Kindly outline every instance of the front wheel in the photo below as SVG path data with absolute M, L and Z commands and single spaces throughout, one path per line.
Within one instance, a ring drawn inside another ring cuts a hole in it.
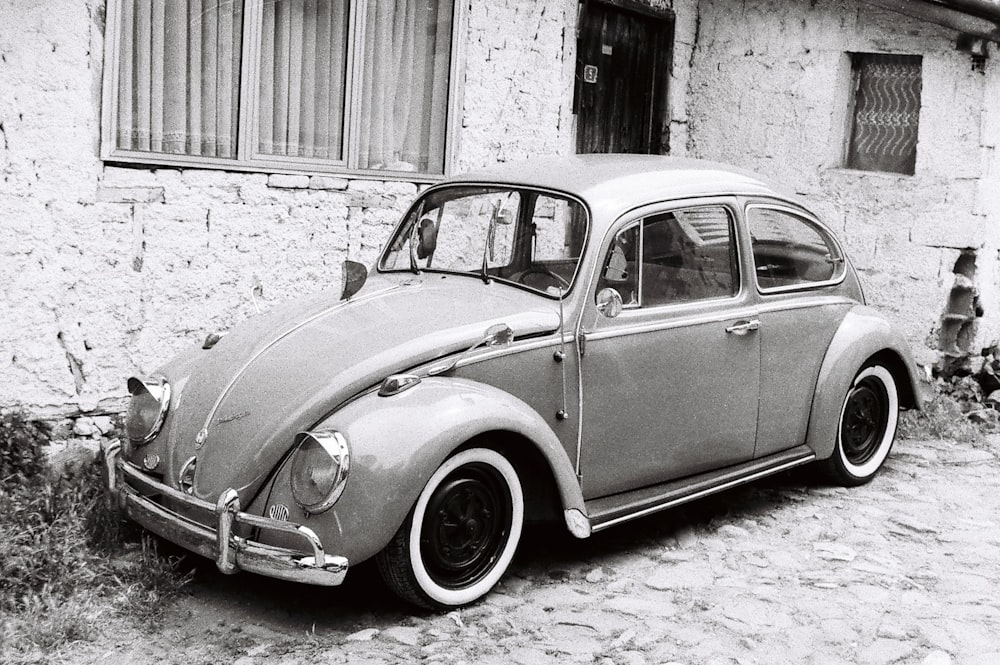
M 855 378 L 845 397 L 838 427 L 836 444 L 832 456 L 825 461 L 825 469 L 834 481 L 846 486 L 857 486 L 868 482 L 874 477 L 887 457 L 895 439 L 899 410 L 898 392 L 891 372 L 883 366 L 875 364 L 863 368 Z
M 444 609 L 468 604 L 485 595 L 499 580 L 509 566 L 520 539 L 524 510 L 523 492 L 516 471 L 506 458 L 494 450 L 472 447 L 446 460 L 429 479 L 405 521 L 390 543 L 376 557 L 378 568 L 387 585 L 404 600 L 432 609 Z

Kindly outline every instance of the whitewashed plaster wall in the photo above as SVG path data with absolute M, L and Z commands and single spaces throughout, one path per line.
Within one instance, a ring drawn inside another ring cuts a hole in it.
M 1000 333 L 1000 301 L 997 278 L 997 227 L 1000 222 L 997 135 L 1000 68 L 995 47 L 984 71 L 974 71 L 970 55 L 956 50 L 955 31 L 878 9 L 856 0 L 815 0 L 807 4 L 771 0 L 702 0 L 689 99 L 689 152 L 695 156 L 730 162 L 761 172 L 810 201 L 845 242 L 861 277 L 868 299 L 901 326 L 923 362 L 935 361 L 939 326 L 954 280 L 953 269 L 961 249 L 975 249 L 979 269 L 976 277 L 986 315 L 978 324 L 977 344 L 986 345 Z M 912 176 L 843 169 L 851 65 L 847 52 L 881 52 L 922 55 L 922 89 L 916 171 Z
M 0 0 L 0 406 L 22 405 L 39 412 L 118 409 L 128 374 L 152 369 L 182 348 L 255 313 L 254 299 L 262 309 L 288 297 L 340 284 L 340 264 L 347 257 L 368 263 L 418 189 L 417 184 L 303 175 L 245 174 L 195 169 L 156 169 L 103 166 L 98 157 L 103 49 L 104 3 L 99 0 Z M 465 4 L 464 88 L 457 169 L 464 170 L 531 154 L 573 151 L 573 124 L 571 112 L 577 7 L 575 0 L 540 3 L 523 0 L 495 0 Z
M 100 0 L 0 0 L 0 407 L 20 404 L 41 412 L 119 408 L 128 374 L 150 370 L 181 348 L 233 324 L 283 299 L 338 284 L 344 257 L 368 262 L 418 188 L 417 184 L 314 176 L 104 166 L 99 159 L 104 3 Z M 727 160 L 772 174 L 810 198 L 845 237 L 860 268 L 871 300 L 902 321 L 913 343 L 929 342 L 946 298 L 958 246 L 979 242 L 980 285 L 988 315 L 980 336 L 998 328 L 997 246 L 982 229 L 998 221 L 997 109 L 983 100 L 1000 98 L 1000 73 L 994 58 L 983 73 L 970 71 L 968 56 L 954 51 L 951 31 L 869 9 L 852 1 L 820 0 L 793 12 L 783 3 L 758 0 L 654 0 L 658 7 L 672 6 L 676 19 L 670 87 L 670 152 Z M 457 171 L 534 154 L 574 152 L 575 120 L 571 112 L 578 4 L 574 1 L 491 0 L 467 5 Z M 924 53 L 924 94 L 917 177 L 852 173 L 838 168 L 843 119 L 835 111 L 845 100 L 844 49 Z

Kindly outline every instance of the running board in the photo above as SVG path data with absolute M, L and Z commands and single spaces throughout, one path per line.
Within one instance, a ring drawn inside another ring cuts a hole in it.
M 815 453 L 804 444 L 764 458 L 699 475 L 592 500 L 585 502 L 592 533 L 596 532 L 626 521 L 638 518 L 742 485 L 816 460 Z

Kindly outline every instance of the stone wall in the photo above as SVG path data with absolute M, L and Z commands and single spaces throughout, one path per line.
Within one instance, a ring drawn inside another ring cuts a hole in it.
M 314 175 L 252 174 L 199 169 L 135 168 L 105 165 L 99 160 L 104 0 L 0 0 L 0 399 L 0 406 L 22 405 L 39 412 L 112 411 L 120 408 L 127 375 L 150 370 L 180 349 L 294 295 L 340 285 L 340 263 L 347 257 L 369 263 L 420 184 Z M 997 336 L 1000 307 L 996 240 L 985 232 L 1000 220 L 997 150 L 1000 109 L 986 101 L 1000 99 L 1000 69 L 994 56 L 982 72 L 972 71 L 968 55 L 954 50 L 954 34 L 949 30 L 875 10 L 856 0 L 816 0 L 808 4 L 771 0 L 650 0 L 676 12 L 669 123 L 671 152 L 730 161 L 767 173 L 809 198 L 848 242 L 871 300 L 901 323 L 915 346 L 933 349 L 961 248 L 972 247 L 977 255 L 976 283 L 986 315 L 976 331 L 982 340 Z M 491 0 L 463 4 L 465 39 L 459 46 L 461 90 L 456 171 L 536 154 L 574 152 L 575 122 L 572 110 L 578 2 L 574 1 Z M 924 55 L 924 92 L 916 177 L 846 171 L 839 167 L 844 125 L 848 50 L 890 50 Z
M 1000 332 L 1000 302 L 997 277 L 998 169 L 996 154 L 1000 68 L 995 47 L 983 71 L 974 71 L 970 55 L 956 50 L 955 31 L 881 10 L 855 0 L 816 0 L 807 4 L 772 0 L 702 0 L 689 99 L 691 155 L 734 163 L 763 173 L 809 200 L 844 240 L 861 277 L 868 299 L 902 327 L 921 360 L 932 364 L 939 341 L 939 329 L 954 281 L 954 268 L 962 249 L 972 249 L 978 256 L 976 282 L 985 312 L 970 346 L 985 345 Z M 885 52 L 922 55 L 922 93 L 915 176 L 847 170 L 843 166 L 850 78 L 849 52 Z
M 128 374 L 152 370 L 178 350 L 286 298 L 327 287 L 339 288 L 341 262 L 349 257 L 369 264 L 401 213 L 417 193 L 418 184 L 307 175 L 247 174 L 197 169 L 164 169 L 105 166 L 99 160 L 104 4 L 101 0 L 0 1 L 0 171 L 0 406 L 22 405 L 39 412 L 98 412 L 119 410 Z M 465 4 L 466 41 L 458 47 L 464 62 L 457 170 L 465 170 L 538 153 L 570 152 L 573 148 L 572 98 L 577 4 L 574 0 L 540 3 L 523 0 L 494 0 Z

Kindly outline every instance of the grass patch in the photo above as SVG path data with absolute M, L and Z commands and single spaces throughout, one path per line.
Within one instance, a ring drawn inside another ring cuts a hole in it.
M 16 412 L 0 413 L 0 553 L 0 651 L 7 662 L 42 662 L 65 645 L 96 636 L 102 623 L 114 615 L 128 615 L 132 621 L 153 619 L 162 608 L 164 599 L 178 592 L 190 577 L 180 572 L 180 557 L 159 554 L 157 540 L 125 521 L 104 490 L 103 461 L 99 459 L 56 478 L 49 469 L 44 450 L 49 438 L 48 429 Z
M 913 410 L 905 411 L 900 414 L 899 437 L 909 439 L 944 439 L 977 443 L 982 443 L 989 428 L 970 421 L 962 407 L 962 402 L 951 394 L 942 392 L 935 392 L 933 398 L 924 404 L 924 408 L 920 411 Z

